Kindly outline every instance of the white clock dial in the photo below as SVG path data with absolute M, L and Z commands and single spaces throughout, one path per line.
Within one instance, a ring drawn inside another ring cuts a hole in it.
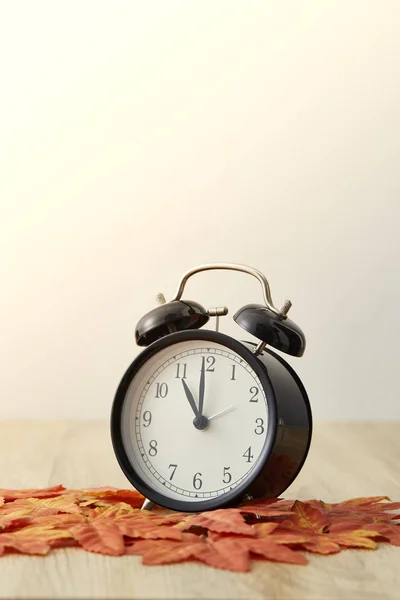
M 134 469 L 148 486 L 169 498 L 189 502 L 210 500 L 233 490 L 242 484 L 259 462 L 266 441 L 269 424 L 268 407 L 264 389 L 257 375 L 241 356 L 224 345 L 204 340 L 189 340 L 167 346 L 149 358 L 133 378 L 126 394 L 121 416 L 122 438 L 126 453 Z

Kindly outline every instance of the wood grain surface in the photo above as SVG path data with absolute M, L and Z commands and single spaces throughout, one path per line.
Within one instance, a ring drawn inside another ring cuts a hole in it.
M 191 563 L 157 567 L 143 567 L 139 557 L 104 557 L 73 548 L 56 550 L 46 557 L 11 555 L 0 558 L 0 598 L 123 598 L 146 599 L 173 598 L 292 599 L 299 600 L 400 598 L 400 548 L 382 545 L 377 551 L 344 551 L 337 555 L 325 557 L 309 555 L 310 565 L 303 567 L 254 561 L 252 571 L 246 574 L 237 574 Z M 19 421 L 0 423 L 0 487 L 17 488 L 45 487 L 61 483 L 72 488 L 108 485 L 129 488 L 129 484 L 117 465 L 111 445 L 108 422 L 55 422 Z M 400 424 L 372 423 L 336 424 L 316 424 L 310 454 L 303 471 L 285 494 L 286 498 L 310 499 L 315 498 L 333 502 L 359 496 L 387 495 L 394 500 L 400 500 Z

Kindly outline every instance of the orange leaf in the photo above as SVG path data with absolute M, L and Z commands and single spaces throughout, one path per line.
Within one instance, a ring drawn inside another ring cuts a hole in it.
M 160 526 L 155 524 L 150 521 L 146 522 L 144 519 L 137 519 L 137 518 L 129 516 L 123 516 L 112 521 L 123 535 L 132 538 L 155 539 L 166 539 L 179 540 L 183 539 L 183 532 L 175 528 L 164 526 Z
M 246 546 L 251 552 L 262 556 L 272 561 L 304 565 L 307 564 L 306 556 L 298 551 L 295 551 L 285 546 L 274 541 L 274 536 L 270 536 L 269 538 L 257 539 L 250 539 L 246 540 Z
M 374 523 L 368 526 L 368 530 L 377 532 L 381 536 L 385 538 L 392 544 L 396 546 L 400 546 L 400 525 L 396 525 L 387 523 Z
M 293 506 L 293 515 L 282 523 L 282 525 L 292 528 L 307 529 L 316 532 L 322 532 L 329 522 L 324 514 L 317 508 L 305 503 L 298 501 L 296 501 Z
M 32 498 L 49 498 L 59 496 L 61 492 L 65 490 L 64 486 L 58 485 L 53 487 L 38 489 L 26 489 L 22 490 L 0 489 L 0 494 L 4 499 L 5 503 L 6 502 L 12 501 L 17 499 Z
M 103 506 L 122 502 L 129 505 L 133 508 L 140 508 L 142 505 L 145 499 L 140 493 L 134 490 L 107 489 L 104 491 L 93 491 L 89 490 L 82 494 L 79 500 L 87 505 L 94 504 L 98 506 Z
M 91 552 L 116 556 L 123 555 L 125 550 L 123 537 L 117 526 L 112 522 L 99 520 L 94 522 L 76 526 L 71 529 L 71 532 L 76 541 L 86 550 Z
M 220 509 L 191 516 L 188 517 L 177 526 L 186 529 L 188 529 L 193 526 L 203 527 L 212 531 L 231 533 L 237 533 L 252 536 L 256 535 L 253 528 L 245 523 L 243 518 L 239 509 L 235 509 Z
M 245 572 L 250 570 L 251 562 L 249 554 L 249 549 L 246 544 L 247 539 L 242 539 L 225 537 L 215 541 L 209 541 L 206 545 L 207 551 L 198 554 L 198 559 L 207 564 L 216 568 L 238 572 Z
M 366 530 L 356 530 L 351 532 L 345 533 L 338 533 L 328 534 L 330 540 L 342 546 L 349 548 L 359 548 L 376 549 L 377 545 L 376 542 L 369 538 L 374 537 L 378 537 L 379 534 L 377 532 Z
M 3 505 L 5 501 L 4 497 L 0 496 L 0 507 L 3 506 Z
M 0 547 L 7 548 L 11 548 L 25 554 L 40 554 L 44 555 L 48 553 L 50 549 L 50 543 L 63 539 L 72 537 L 68 531 L 56 531 L 43 527 L 36 526 L 38 527 L 26 527 L 19 531 L 8 533 L 4 533 L 0 534 Z
M 302 547 L 307 550 L 314 553 L 324 554 L 324 555 L 328 554 L 339 553 L 341 549 L 338 543 L 330 539 L 330 536 L 326 534 L 314 535 L 310 540 L 302 543 Z

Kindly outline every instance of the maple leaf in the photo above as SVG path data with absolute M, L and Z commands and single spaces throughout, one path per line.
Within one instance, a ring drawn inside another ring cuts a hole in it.
M 246 524 L 239 509 L 230 508 L 232 509 L 220 509 L 187 517 L 187 518 L 177 525 L 177 527 L 187 529 L 193 526 L 199 526 L 216 532 L 237 533 L 252 536 L 256 535 L 254 529 L 250 526 Z
M 327 534 L 330 540 L 342 546 L 349 548 L 361 548 L 376 549 L 377 545 L 375 541 L 369 538 L 374 537 L 378 537 L 379 534 L 377 532 L 366 530 L 356 530 L 351 532 Z
M 105 489 L 107 490 L 96 491 L 88 490 L 83 493 L 80 498 L 80 502 L 85 505 L 89 505 L 93 504 L 97 506 L 105 506 L 122 502 L 134 508 L 140 508 L 145 500 L 144 496 L 138 492 L 133 490 Z
M 275 536 L 271 536 L 266 538 L 252 539 L 246 540 L 245 544 L 251 552 L 262 556 L 272 561 L 289 563 L 303 565 L 307 564 L 307 559 L 301 552 L 293 550 L 287 547 L 282 543 L 277 543 L 274 539 Z
M 369 531 L 374 531 L 384 538 L 386 538 L 391 544 L 396 546 L 400 546 L 400 525 L 391 524 L 387 523 L 374 523 L 368 526 Z
M 26 527 L 18 531 L 10 533 L 0 533 L 0 547 L 4 548 L 10 548 L 25 554 L 40 554 L 44 555 L 48 553 L 51 548 L 51 544 L 63 538 L 70 538 L 71 534 L 67 531 L 55 531 L 45 527 L 36 526 L 32 527 Z
M 123 555 L 125 551 L 123 536 L 116 525 L 111 521 L 100 520 L 80 525 L 71 528 L 71 533 L 74 538 L 85 550 L 96 553 L 117 556 Z
M 129 516 L 123 516 L 112 521 L 123 535 L 132 538 L 166 539 L 179 540 L 183 539 L 183 532 L 175 528 L 155 524 L 155 523 L 150 520 L 140 519 L 127 515 Z
M 295 529 L 297 528 L 301 529 L 305 529 L 321 533 L 328 526 L 329 522 L 327 518 L 319 509 L 301 501 L 295 501 L 293 508 L 293 513 L 290 518 L 286 519 L 282 522 L 282 526 Z
M 49 498 L 57 496 L 66 489 L 61 485 L 57 485 L 52 487 L 39 489 L 26 489 L 20 490 L 4 489 L 0 489 L 0 496 L 3 497 L 5 502 L 8 502 L 19 499 L 32 498 Z
M 4 497 L 0 496 L 0 507 L 3 506 L 3 505 L 5 501 Z
M 341 551 L 340 545 L 331 539 L 329 535 L 324 534 L 320 535 L 317 535 L 301 544 L 303 548 L 311 552 L 325 555 L 330 554 L 337 553 Z

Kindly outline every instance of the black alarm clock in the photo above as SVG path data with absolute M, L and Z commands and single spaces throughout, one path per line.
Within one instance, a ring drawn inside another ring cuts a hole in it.
M 198 266 L 183 275 L 174 299 L 167 303 L 161 293 L 158 298 L 159 305 L 141 318 L 136 327 L 136 344 L 146 347 L 129 366 L 116 391 L 111 414 L 111 437 L 117 460 L 130 483 L 147 498 L 142 508 L 151 509 L 155 504 L 177 511 L 198 512 L 233 506 L 256 498 L 277 497 L 292 483 L 302 468 L 310 446 L 312 427 L 311 409 L 304 386 L 290 365 L 271 348 L 300 358 L 305 350 L 305 336 L 299 327 L 286 316 L 292 304 L 287 300 L 279 310 L 273 305 L 268 281 L 260 271 L 243 265 L 218 263 Z M 227 307 L 206 309 L 197 302 L 181 299 L 186 282 L 193 274 L 212 269 L 226 269 L 250 274 L 258 279 L 263 289 L 264 304 L 249 304 L 239 309 L 233 317 L 236 322 L 259 341 L 240 341 L 219 331 L 219 317 L 228 313 Z M 211 316 L 216 317 L 216 330 L 204 329 Z

